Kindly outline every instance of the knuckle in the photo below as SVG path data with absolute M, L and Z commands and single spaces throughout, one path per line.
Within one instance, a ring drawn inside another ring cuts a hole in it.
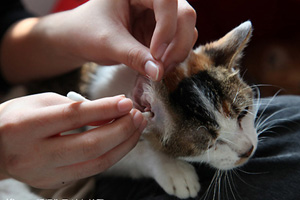
M 135 128 L 132 120 L 128 117 L 121 125 L 120 123 L 119 130 L 119 131 L 123 133 L 123 134 L 126 138 L 128 137 L 134 132 Z
M 193 18 L 196 23 L 197 14 L 195 10 L 196 9 L 194 9 L 190 7 L 189 9 L 186 9 L 185 15 L 190 18 L 191 18 L 192 20 Z
M 24 156 L 15 155 L 11 155 L 6 157 L 4 164 L 5 169 L 8 174 L 13 177 L 26 177 L 26 174 L 31 173 L 34 165 L 34 162 L 31 162 L 31 160 L 22 158 Z
M 101 150 L 98 144 L 97 140 L 92 137 L 86 137 L 83 143 L 82 152 L 83 156 L 86 158 L 91 159 L 97 157 L 101 151 Z
M 144 59 L 146 56 L 143 51 L 143 50 L 137 47 L 134 47 L 130 49 L 127 54 L 127 62 L 126 64 L 130 66 L 139 71 L 141 71 L 142 70 L 145 63 Z
M 63 108 L 62 113 L 63 119 L 65 119 L 67 123 L 68 123 L 73 127 L 79 127 L 81 115 L 78 109 L 77 110 L 74 106 L 70 105 L 71 106 L 67 106 Z
M 182 20 L 186 20 L 193 21 L 195 24 L 196 22 L 197 14 L 195 10 L 196 9 L 191 8 L 193 7 L 188 6 L 184 6 L 180 11 L 180 13 L 179 18 L 180 16 Z
M 97 160 L 95 167 L 96 173 L 98 173 L 102 172 L 111 167 L 114 163 L 108 156 L 102 156 L 101 158 Z
M 53 151 L 52 156 L 54 161 L 58 161 L 65 160 L 67 155 L 69 154 L 67 153 L 71 151 L 66 147 L 60 146 L 60 147 Z
M 8 173 L 8 174 L 13 175 L 17 173 L 19 172 L 17 171 L 21 171 L 19 170 L 23 168 L 20 166 L 22 162 L 20 161 L 19 156 L 15 155 L 10 155 L 6 156 L 3 160 L 4 160 L 4 166 Z

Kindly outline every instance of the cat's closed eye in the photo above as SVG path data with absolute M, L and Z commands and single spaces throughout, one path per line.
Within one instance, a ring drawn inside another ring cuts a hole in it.
M 248 106 L 244 108 L 245 109 L 241 111 L 237 119 L 240 125 L 241 120 L 248 114 L 249 110 L 249 106 Z

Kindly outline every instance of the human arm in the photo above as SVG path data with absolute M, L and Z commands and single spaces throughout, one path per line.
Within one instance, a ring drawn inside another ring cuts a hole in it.
M 144 75 L 148 74 L 153 80 L 161 80 L 164 70 L 173 65 L 184 60 L 195 42 L 197 35 L 195 28 L 196 15 L 194 11 L 185 0 L 142 0 L 111 0 L 109 1 L 90 1 L 75 9 L 38 18 L 28 18 L 15 23 L 6 33 L 2 42 L 1 51 L 1 63 L 3 74 L 8 81 L 14 83 L 53 76 L 72 70 L 88 61 L 92 61 L 101 64 L 108 64 L 123 63 L 135 69 Z

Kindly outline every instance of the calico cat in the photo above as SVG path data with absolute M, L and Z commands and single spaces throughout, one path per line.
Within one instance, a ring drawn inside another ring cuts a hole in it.
M 251 22 L 246 21 L 217 41 L 199 47 L 192 51 L 186 60 L 180 64 L 160 82 L 154 82 L 139 75 L 128 67 L 122 65 L 97 67 L 95 72 L 89 75 L 92 79 L 84 88 L 84 92 L 89 99 L 93 99 L 120 94 L 125 94 L 133 100 L 135 108 L 148 113 L 148 125 L 136 147 L 120 161 L 104 173 L 121 176 L 129 176 L 133 178 L 146 177 L 152 177 L 169 194 L 182 198 L 195 197 L 201 188 L 195 169 L 189 162 L 195 162 L 206 163 L 215 168 L 223 170 L 229 170 L 245 164 L 253 154 L 257 146 L 257 135 L 254 125 L 255 109 L 252 90 L 240 77 L 238 64 L 243 50 L 251 37 L 252 31 Z

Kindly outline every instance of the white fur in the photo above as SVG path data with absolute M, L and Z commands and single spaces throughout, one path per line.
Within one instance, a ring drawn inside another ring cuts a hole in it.
M 173 159 L 162 153 L 153 149 L 148 143 L 147 141 L 143 140 L 137 144 L 137 146 L 119 162 L 102 175 L 108 175 L 129 176 L 133 178 L 148 177 L 154 178 L 158 183 L 168 194 L 177 196 L 177 197 L 182 198 L 195 197 L 200 189 L 200 186 L 197 175 L 193 166 L 184 161 Z M 136 73 L 127 67 L 119 65 L 117 66 L 99 67 L 89 90 L 89 97 L 93 99 L 120 94 L 124 94 L 131 96 L 131 92 L 136 79 Z M 152 104 L 158 106 L 151 109 L 157 109 L 156 115 L 153 120 L 157 123 L 161 123 L 161 129 L 168 130 L 168 127 L 171 127 L 170 120 L 165 113 L 167 112 L 160 109 L 164 108 L 163 103 L 157 97 L 154 91 L 150 88 L 145 88 L 151 99 L 148 99 Z M 167 140 L 168 133 L 165 138 Z
M 127 67 L 123 65 L 117 65 L 113 66 L 102 66 L 97 68 L 97 70 L 96 74 L 92 76 L 93 80 L 88 92 L 90 100 L 91 99 L 97 99 L 99 98 L 113 96 L 121 94 L 129 95 L 130 97 L 130 93 L 134 85 L 136 80 L 137 72 L 134 71 L 128 67 Z
M 136 147 L 120 161 L 106 172 L 106 175 L 123 176 L 129 176 L 133 178 L 147 177 L 151 177 L 155 179 L 160 186 L 170 195 L 174 195 L 180 198 L 196 197 L 197 194 L 200 189 L 200 186 L 196 172 L 193 166 L 183 161 L 171 158 L 166 155 L 159 152 L 153 149 L 148 142 L 144 140 L 138 143 Z
M 231 169 L 237 166 L 236 164 L 241 158 L 238 156 L 247 152 L 253 144 L 255 150 L 257 142 L 256 133 L 254 126 L 254 116 L 250 114 L 246 115 L 241 122 L 242 126 L 246 131 L 242 131 L 235 119 L 226 118 L 220 113 L 214 109 L 214 107 L 206 97 L 196 86 L 195 89 L 210 111 L 215 115 L 216 119 L 220 125 L 220 136 L 218 139 L 223 141 L 222 143 L 216 142 L 213 147 L 207 150 L 204 154 L 193 157 L 185 157 L 178 159 L 173 159 L 162 153 L 153 149 L 146 140 L 139 142 L 135 148 L 119 162 L 108 170 L 105 174 L 109 175 L 128 176 L 133 178 L 148 177 L 154 178 L 161 187 L 169 194 L 182 198 L 195 197 L 200 189 L 200 185 L 194 167 L 185 161 L 198 162 L 205 162 L 219 169 Z M 89 91 L 89 96 L 93 98 L 99 98 L 112 95 L 123 94 L 131 95 L 130 93 L 134 85 L 136 77 L 136 73 L 124 66 L 110 66 L 108 67 L 99 67 L 93 82 Z M 171 129 L 172 125 L 171 117 L 168 116 L 169 113 L 164 110 L 164 104 L 151 87 L 145 87 L 145 92 L 149 101 L 153 107 L 152 108 L 156 112 L 155 116 L 152 120 L 165 134 L 166 141 L 168 137 L 167 131 Z M 147 134 L 147 130 L 143 134 Z

